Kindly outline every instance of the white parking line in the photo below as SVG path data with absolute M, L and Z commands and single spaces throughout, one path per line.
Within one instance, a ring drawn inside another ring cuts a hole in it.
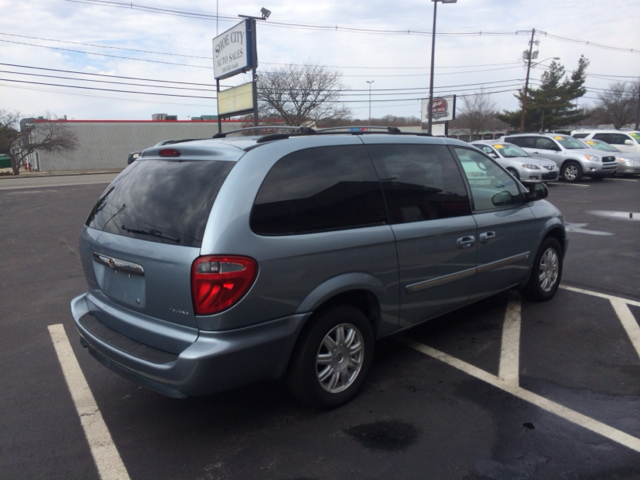
M 629 305 L 640 306 L 640 302 L 619 297 L 588 290 L 562 285 L 561 284 L 559 288 L 575 292 L 607 299 L 610 300 L 619 300 Z
M 537 406 L 566 420 L 589 430 L 640 453 L 640 439 L 623 432 L 559 404 L 513 384 L 461 360 L 404 336 L 400 336 L 397 340 L 419 352 L 441 361 L 474 377 Z
M 629 337 L 631 342 L 640 357 L 640 326 L 633 315 L 627 304 L 623 301 L 619 299 L 612 299 L 610 301 L 616 313 Z
M 499 378 L 509 384 L 515 386 L 519 386 L 519 361 L 521 318 L 521 298 L 516 292 L 510 291 L 504 320 L 499 369 Z
M 112 439 L 98 407 L 74 354 L 62 324 L 56 324 L 48 327 L 63 373 L 82 425 L 101 479 L 106 480 L 128 480 L 129 476 Z
M 552 182 L 554 186 L 569 186 L 586 187 L 590 187 L 590 185 L 577 183 L 573 183 L 557 182 Z

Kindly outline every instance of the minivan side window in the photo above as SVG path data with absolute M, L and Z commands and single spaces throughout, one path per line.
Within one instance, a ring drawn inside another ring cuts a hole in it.
M 373 161 L 381 182 L 386 202 L 390 223 L 395 224 L 407 223 L 461 216 L 471 214 L 470 202 L 463 178 L 454 158 L 446 146 L 442 145 L 377 144 L 365 146 Z
M 265 178 L 256 197 L 250 219 L 250 226 L 255 233 L 262 235 L 289 235 L 355 228 L 385 224 L 387 220 L 382 192 L 374 167 L 363 146 L 334 146 L 301 150 L 283 157 L 274 165 Z
M 515 180 L 491 160 L 480 153 L 466 148 L 454 147 L 455 152 L 460 160 L 470 185 L 475 211 L 483 211 L 523 204 L 523 198 Z

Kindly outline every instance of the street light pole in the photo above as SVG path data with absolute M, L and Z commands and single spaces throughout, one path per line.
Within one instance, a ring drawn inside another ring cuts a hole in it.
M 432 134 L 433 112 L 433 99 L 434 77 L 434 64 L 436 29 L 437 5 L 438 2 L 445 3 L 456 3 L 458 0 L 431 0 L 434 4 L 433 22 L 432 33 L 432 46 L 431 55 L 430 76 L 429 100 L 428 107 L 428 134 L 431 135 Z
M 375 82 L 373 81 L 366 81 L 369 85 L 369 126 L 371 126 L 371 84 Z

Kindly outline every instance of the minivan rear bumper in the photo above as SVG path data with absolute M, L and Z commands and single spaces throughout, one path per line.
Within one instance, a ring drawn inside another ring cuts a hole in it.
M 105 325 L 93 315 L 85 294 L 73 299 L 71 303 L 71 312 L 82 343 L 96 359 L 108 368 L 131 381 L 168 396 L 178 398 L 213 394 L 262 380 L 279 378 L 285 373 L 288 361 L 300 329 L 310 313 L 294 315 L 239 329 L 224 331 L 198 331 L 197 339 L 179 354 L 162 351 L 128 338 Z

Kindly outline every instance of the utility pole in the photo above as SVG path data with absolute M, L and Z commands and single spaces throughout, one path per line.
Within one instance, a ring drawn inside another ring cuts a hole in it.
M 371 84 L 375 82 L 376 81 L 366 81 L 369 85 L 369 122 L 368 122 L 370 127 L 371 125 Z
M 638 100 L 637 105 L 636 116 L 635 129 L 638 130 L 640 129 L 640 80 L 638 83 L 638 90 L 637 94 Z
M 529 78 L 532 58 L 532 52 L 534 43 L 535 29 L 533 27 L 531 35 L 530 45 L 527 58 L 527 70 L 523 97 L 522 102 L 522 108 L 520 124 L 520 132 L 524 132 L 525 119 L 527 99 Z

